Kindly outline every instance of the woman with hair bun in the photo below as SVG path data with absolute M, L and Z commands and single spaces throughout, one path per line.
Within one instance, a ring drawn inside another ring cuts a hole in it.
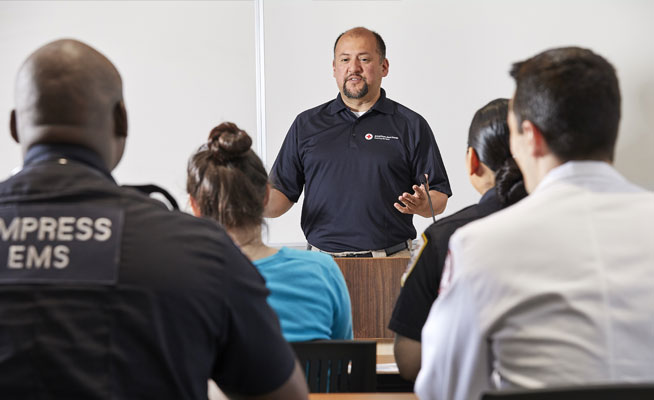
M 406 379 L 414 381 L 420 368 L 421 332 L 432 304 L 437 297 L 450 237 L 461 226 L 489 215 L 518 201 L 527 195 L 521 174 L 510 152 L 509 139 L 509 128 L 507 123 L 508 109 L 508 99 L 496 99 L 487 104 L 475 113 L 468 134 L 468 145 L 466 153 L 466 165 L 470 183 L 482 196 L 478 204 L 467 207 L 448 217 L 441 219 L 426 229 L 422 236 L 422 244 L 413 259 L 403 278 L 403 286 L 388 327 L 396 333 L 394 351 L 400 374 Z
M 264 207 L 268 201 L 270 190 L 267 173 L 260 159 L 251 149 L 252 139 L 232 122 L 225 122 L 212 129 L 207 143 L 202 145 L 189 160 L 187 175 L 187 188 L 192 209 L 195 215 L 214 219 L 222 225 L 235 243 L 252 262 L 264 278 L 270 292 L 268 302 L 278 315 L 283 335 L 288 342 L 320 339 L 352 339 L 352 320 L 349 294 L 343 275 L 331 256 L 321 253 L 285 248 L 277 249 L 265 245 L 261 238 Z

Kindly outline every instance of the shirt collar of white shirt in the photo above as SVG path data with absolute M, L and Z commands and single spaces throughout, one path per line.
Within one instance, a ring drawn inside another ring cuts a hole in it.
M 538 184 L 533 193 L 539 192 L 553 185 L 557 182 L 564 182 L 578 186 L 594 192 L 637 192 L 645 190 L 626 180 L 611 164 L 601 161 L 585 160 L 583 161 L 569 161 L 550 170 L 540 183 Z

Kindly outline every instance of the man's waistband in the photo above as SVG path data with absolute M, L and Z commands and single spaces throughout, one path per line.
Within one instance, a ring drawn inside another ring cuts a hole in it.
M 335 257 L 358 257 L 377 258 L 388 257 L 401 251 L 407 249 L 411 250 L 411 239 L 401 242 L 395 245 L 379 250 L 350 251 L 342 252 L 331 252 L 322 250 L 310 244 L 307 245 L 307 250 L 316 251 L 324 253 L 329 254 Z

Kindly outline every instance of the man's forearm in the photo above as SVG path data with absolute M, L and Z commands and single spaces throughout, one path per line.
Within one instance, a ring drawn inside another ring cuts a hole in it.
M 448 199 L 448 196 L 445 194 L 434 190 L 430 190 L 429 193 L 431 200 L 433 208 L 434 215 L 438 215 L 445 211 Z M 432 218 L 431 208 L 427 202 L 425 209 L 424 207 L 418 214 L 426 218 Z
M 269 194 L 266 204 L 264 205 L 264 209 L 263 216 L 267 218 L 275 218 L 280 216 L 287 212 L 291 208 L 294 203 L 289 200 L 283 193 L 276 189 L 271 188 Z

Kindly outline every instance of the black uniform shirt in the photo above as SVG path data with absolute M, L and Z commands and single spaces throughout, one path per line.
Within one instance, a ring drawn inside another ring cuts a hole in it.
M 449 239 L 458 228 L 468 223 L 489 215 L 502 208 L 494 187 L 485 193 L 478 204 L 467 207 L 445 218 L 439 220 L 426 229 L 423 235 L 423 245 L 418 256 L 409 267 L 402 289 L 395 305 L 388 328 L 401 335 L 414 340 L 420 341 L 422 328 L 428 316 L 431 306 L 437 297 L 445 259 L 447 255 Z
M 303 190 L 305 195 L 302 210 L 301 225 L 308 242 L 320 249 L 333 252 L 383 249 L 416 237 L 412 221 L 413 216 L 401 213 L 392 206 L 403 192 L 413 193 L 412 185 L 419 184 L 421 176 L 428 173 L 431 189 L 451 195 L 449 181 L 433 134 L 426 121 L 418 114 L 386 97 L 382 88 L 380 98 L 371 109 L 359 118 L 349 110 L 339 95 L 336 99 L 302 113 L 296 118 L 289 131 L 271 171 L 272 183 L 293 202 L 297 202 Z
M 207 380 L 212 376 L 225 391 L 256 395 L 274 390 L 288 379 L 295 363 L 292 351 L 281 335 L 277 318 L 266 302 L 267 292 L 262 277 L 215 222 L 168 210 L 161 204 L 134 190 L 118 187 L 96 154 L 80 147 L 35 145 L 28 151 L 23 169 L 0 185 L 0 300 L 0 396 L 4 399 L 66 398 L 77 399 L 207 399 Z

